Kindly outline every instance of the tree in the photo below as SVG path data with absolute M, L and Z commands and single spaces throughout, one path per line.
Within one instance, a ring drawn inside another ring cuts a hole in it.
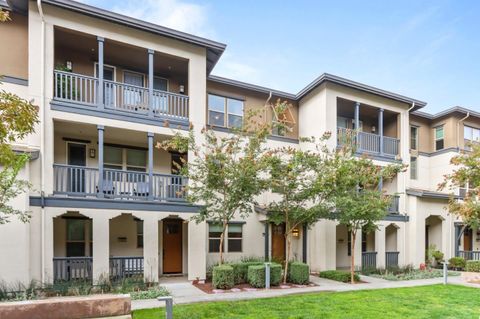
M 332 200 L 334 201 L 335 211 L 330 217 L 337 220 L 339 224 L 345 225 L 350 233 L 351 239 L 351 282 L 354 283 L 354 270 L 355 260 L 354 256 L 355 246 L 355 242 L 359 230 L 369 232 L 373 231 L 377 229 L 376 223 L 381 220 L 386 216 L 388 207 L 391 203 L 391 197 L 383 193 L 378 187 L 380 180 L 386 181 L 392 178 L 399 172 L 404 169 L 404 166 L 399 164 L 391 164 L 386 166 L 380 167 L 374 164 L 372 160 L 364 156 L 360 157 L 355 155 L 355 148 L 351 147 L 352 143 L 345 143 L 345 146 L 337 152 L 333 153 L 331 157 L 323 164 L 329 166 L 335 172 L 334 183 L 334 191 L 332 195 Z
M 25 154 L 16 154 L 12 148 L 11 143 L 25 138 L 28 134 L 33 133 L 35 124 L 38 123 L 37 107 L 30 102 L 17 96 L 17 95 L 1 90 L 0 93 L 0 164 L 1 168 L 0 175 L 0 225 L 9 222 L 11 216 L 16 216 L 23 221 L 27 221 L 29 216 L 28 212 L 18 210 L 14 208 L 8 203 L 18 195 L 29 189 L 30 185 L 27 181 L 20 180 L 17 178 L 20 171 L 28 161 L 29 157 Z M 10 20 L 7 11 L 0 11 L 0 22 L 4 22 Z
M 444 181 L 438 186 L 439 190 L 449 190 L 454 191 L 460 188 L 467 188 L 468 190 L 462 200 L 456 200 L 453 195 L 449 200 L 448 208 L 451 213 L 461 218 L 466 226 L 476 229 L 480 228 L 480 143 L 471 143 L 471 151 L 465 151 L 451 159 L 451 163 L 455 168 L 452 173 L 444 176 Z
M 320 153 L 313 150 L 301 150 L 291 147 L 282 147 L 270 151 L 265 154 L 265 161 L 269 178 L 268 182 L 270 189 L 274 194 L 266 206 L 269 220 L 275 224 L 285 224 L 285 240 L 287 244 L 283 282 L 286 283 L 291 253 L 291 241 L 294 230 L 302 226 L 310 226 L 317 222 L 320 218 L 330 212 L 332 207 L 329 203 L 332 188 L 327 181 L 331 180 L 332 174 L 328 167 L 321 165 L 323 158 Z M 314 138 L 301 138 L 303 143 L 315 143 Z M 331 134 L 326 134 L 320 141 L 327 140 Z
M 223 250 L 225 232 L 228 224 L 237 213 L 241 218 L 245 218 L 252 212 L 255 202 L 255 197 L 261 193 L 265 187 L 265 181 L 260 177 L 263 165 L 262 160 L 263 146 L 270 131 L 270 126 L 258 120 L 255 112 L 248 112 L 242 127 L 238 129 L 234 129 L 232 133 L 222 133 L 219 137 L 213 129 L 206 127 L 201 130 L 201 135 L 197 139 L 192 126 L 187 137 L 177 134 L 171 139 L 156 146 L 165 149 L 172 149 L 184 153 L 188 151 L 194 155 L 192 160 L 185 161 L 177 168 L 182 175 L 188 177 L 189 183 L 184 190 L 186 198 L 189 202 L 202 205 L 195 218 L 197 222 L 208 221 L 222 226 L 219 247 L 219 264 L 224 263 Z

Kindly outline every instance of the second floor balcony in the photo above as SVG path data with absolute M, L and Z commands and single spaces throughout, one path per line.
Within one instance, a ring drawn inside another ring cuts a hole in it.
M 130 121 L 143 122 L 156 125 L 168 122 L 174 126 L 179 125 L 188 126 L 189 119 L 188 70 L 189 61 L 181 58 L 145 48 L 135 47 L 131 45 L 95 36 L 61 28 L 55 28 L 55 40 L 53 82 L 53 95 L 52 107 L 60 110 Z

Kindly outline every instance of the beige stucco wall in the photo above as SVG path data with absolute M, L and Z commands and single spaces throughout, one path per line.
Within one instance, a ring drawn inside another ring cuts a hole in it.
M 23 79 L 28 79 L 28 17 L 11 12 L 10 17 L 11 20 L 0 24 L 0 39 L 2 39 L 2 44 L 3 48 L 0 52 L 0 75 L 13 77 Z M 7 45 L 9 49 L 5 49 Z

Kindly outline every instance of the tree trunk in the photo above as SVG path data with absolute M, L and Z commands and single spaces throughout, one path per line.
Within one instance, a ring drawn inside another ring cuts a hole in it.
M 285 237 L 286 237 L 287 245 L 285 263 L 285 265 L 283 279 L 283 283 L 286 284 L 287 280 L 288 269 L 288 265 L 290 258 L 291 243 L 291 239 L 290 232 L 286 232 Z
M 354 276 L 355 266 L 355 248 L 356 232 L 352 230 L 351 233 L 351 270 L 350 268 L 351 276 L 351 284 L 355 284 Z
M 226 228 L 228 223 L 225 220 L 223 223 L 222 231 L 220 239 L 219 256 L 220 259 L 219 264 L 222 265 L 224 261 L 223 256 L 223 246 L 225 234 Z

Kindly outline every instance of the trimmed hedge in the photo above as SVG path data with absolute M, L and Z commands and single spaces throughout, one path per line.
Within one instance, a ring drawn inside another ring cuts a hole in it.
M 265 288 L 265 265 L 252 265 L 248 267 L 248 283 L 252 286 L 258 288 Z M 272 263 L 270 267 L 270 286 L 277 286 L 280 284 L 282 275 L 282 266 L 276 263 Z
M 248 267 L 254 265 L 261 265 L 264 263 L 262 262 L 253 261 L 249 262 L 243 262 L 233 263 L 229 265 L 233 268 L 234 277 L 234 281 L 235 285 L 240 284 L 246 283 L 248 280 Z
M 229 265 L 220 265 L 213 268 L 213 272 L 212 285 L 215 289 L 231 289 L 234 285 L 234 277 L 233 268 Z
M 453 257 L 449 259 L 449 264 L 447 265 L 451 268 L 460 269 L 464 269 L 466 265 L 466 262 L 464 258 L 460 257 Z
M 466 266 L 465 270 L 468 272 L 480 272 L 480 261 L 479 261 L 470 260 L 466 262 Z
M 288 280 L 290 283 L 299 284 L 308 284 L 309 282 L 309 267 L 307 264 L 300 262 L 291 262 L 290 264 L 289 262 L 288 273 Z
M 331 270 L 329 271 L 324 271 L 319 273 L 319 277 L 337 281 L 348 283 L 351 281 L 351 276 L 350 272 L 345 271 Z M 360 280 L 360 276 L 356 273 L 355 272 L 354 277 L 355 282 L 361 281 Z

